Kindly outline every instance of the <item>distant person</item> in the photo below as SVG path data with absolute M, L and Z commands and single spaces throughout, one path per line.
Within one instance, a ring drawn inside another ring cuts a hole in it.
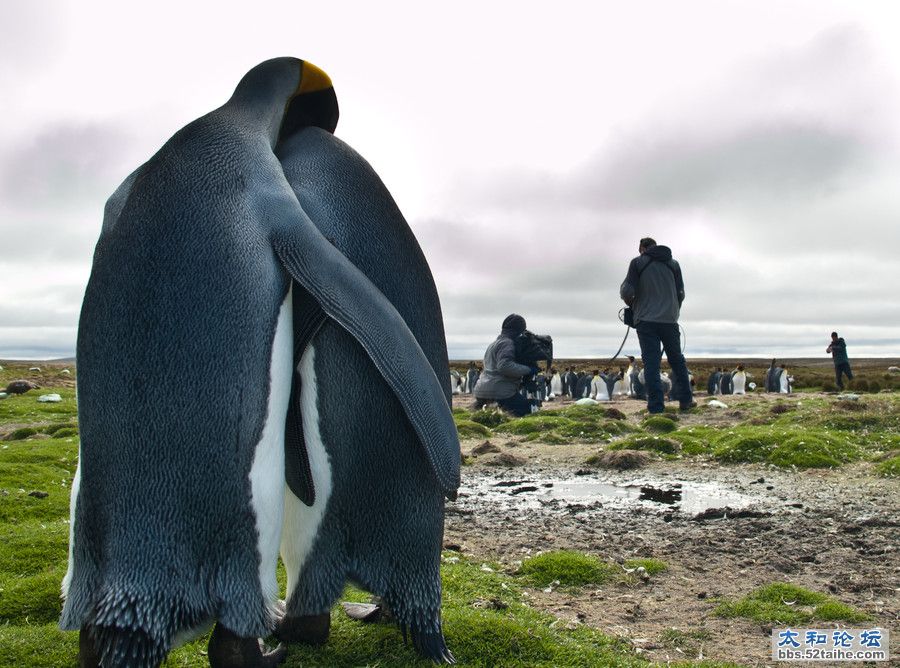
M 848 381 L 852 380 L 853 376 L 848 357 L 846 344 L 843 338 L 839 337 L 837 332 L 831 332 L 831 342 L 825 352 L 832 354 L 835 371 L 836 386 L 840 390 L 844 389 L 842 378 L 843 374 L 847 376 Z
M 741 395 L 745 394 L 746 380 L 746 375 L 743 365 L 738 365 L 732 376 L 732 381 L 735 395 Z
M 475 398 L 480 402 L 496 401 L 500 407 L 516 416 L 522 416 L 531 413 L 531 403 L 520 390 L 523 377 L 537 374 L 540 369 L 515 362 L 515 347 L 514 338 L 526 331 L 526 320 L 518 314 L 511 314 L 503 321 L 500 334 L 487 348 L 484 357 L 484 367 L 474 389 Z
M 664 400 L 660 374 L 661 357 L 664 350 L 674 377 L 680 408 L 685 410 L 694 406 L 685 358 L 681 352 L 678 321 L 681 305 L 685 296 L 684 285 L 680 267 L 668 247 L 659 245 L 650 237 L 639 240 L 639 255 L 632 260 L 620 289 L 620 296 L 633 312 L 633 322 L 638 335 L 644 368 L 649 413 L 662 413 L 664 409 Z

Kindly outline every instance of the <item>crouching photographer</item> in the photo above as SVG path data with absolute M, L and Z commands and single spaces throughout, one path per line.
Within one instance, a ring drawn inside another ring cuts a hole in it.
M 495 400 L 500 407 L 516 416 L 524 416 L 531 412 L 533 403 L 520 389 L 524 378 L 536 375 L 539 370 L 536 366 L 525 365 L 516 361 L 516 339 L 526 331 L 526 320 L 518 314 L 511 314 L 503 321 L 500 335 L 488 347 L 484 356 L 484 369 L 475 385 L 474 392 L 476 399 L 476 407 Z

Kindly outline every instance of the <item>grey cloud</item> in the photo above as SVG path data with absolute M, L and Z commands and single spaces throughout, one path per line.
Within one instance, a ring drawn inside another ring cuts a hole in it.
M 102 203 L 127 175 L 126 161 L 132 142 L 131 136 L 116 126 L 109 124 L 58 124 L 31 134 L 31 138 L 17 146 L 6 148 L 0 164 L 0 193 L 7 205 L 41 211 L 78 208 Z
M 811 125 L 774 121 L 773 123 L 740 129 L 731 135 L 710 138 L 668 137 L 649 142 L 636 138 L 624 141 L 594 168 L 585 171 L 594 173 L 575 187 L 576 200 L 596 206 L 659 207 L 730 203 L 741 204 L 763 200 L 806 197 L 837 187 L 842 177 L 862 166 L 866 148 L 859 138 Z
M 53 359 L 74 356 L 76 335 L 75 327 L 46 327 L 24 328 L 9 328 L 0 326 L 0 359 Z
M 57 264 L 88 264 L 99 233 L 102 219 L 102 203 L 92 210 L 88 208 L 81 215 L 64 212 L 44 212 L 38 213 L 4 209 L 0 221 L 0 237 L 8 250 L 0 260 L 0 271 L 17 275 L 35 271 L 38 263 L 46 263 L 38 270 L 44 272 L 52 271 Z

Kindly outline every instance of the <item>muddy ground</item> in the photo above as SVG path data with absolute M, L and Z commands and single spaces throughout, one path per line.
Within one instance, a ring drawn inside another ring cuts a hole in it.
M 498 561 L 512 571 L 523 558 L 546 550 L 575 549 L 620 563 L 629 558 L 653 557 L 664 561 L 669 569 L 645 582 L 617 582 L 573 592 L 527 590 L 533 605 L 555 614 L 563 624 L 584 624 L 630 640 L 643 656 L 661 662 L 698 658 L 725 660 L 747 665 L 770 665 L 770 626 L 744 619 L 724 619 L 713 614 L 718 598 L 740 598 L 759 586 L 782 580 L 831 595 L 876 617 L 875 624 L 819 624 L 823 626 L 879 626 L 893 630 L 891 656 L 900 659 L 900 482 L 873 475 L 871 464 L 858 463 L 835 470 L 788 471 L 760 465 L 726 465 L 704 460 L 654 461 L 635 471 L 587 469 L 583 461 L 603 447 L 596 444 L 547 445 L 506 436 L 490 440 L 501 451 L 482 454 L 463 469 L 463 486 L 458 501 L 448 504 L 445 545 L 477 559 Z M 681 426 L 698 423 L 727 425 L 738 421 L 741 402 L 776 401 L 777 396 L 728 397 L 732 409 L 711 415 L 682 415 Z M 609 402 L 633 419 L 645 404 L 634 399 Z M 702 633 L 692 642 L 674 643 L 663 635 L 668 629 Z M 469 454 L 485 439 L 463 441 L 463 454 Z M 454 396 L 454 406 L 470 407 L 470 397 Z

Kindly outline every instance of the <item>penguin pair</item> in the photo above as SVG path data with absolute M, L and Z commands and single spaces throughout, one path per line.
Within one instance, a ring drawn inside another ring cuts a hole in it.
M 285 650 L 264 654 L 256 640 L 275 627 L 285 640 L 325 641 L 329 611 L 348 579 L 382 597 L 421 653 L 437 661 L 452 661 L 441 632 L 439 571 L 444 497 L 454 498 L 459 482 L 459 448 L 445 379 L 449 371 L 439 302 L 427 262 L 386 188 L 361 156 L 333 136 L 339 111 L 331 81 L 320 69 L 294 58 L 277 58 L 256 66 L 242 79 L 228 103 L 186 126 L 123 182 L 108 202 L 81 313 L 77 343 L 80 444 L 79 463 L 72 489 L 69 568 L 63 582 L 62 629 L 81 630 L 81 664 L 88 666 L 157 666 L 175 644 L 216 624 L 208 650 L 211 666 L 270 666 L 282 660 Z M 287 615 L 280 619 L 275 572 L 279 548 L 288 573 Z M 348 376 L 375 390 L 370 400 L 347 405 L 343 390 Z

